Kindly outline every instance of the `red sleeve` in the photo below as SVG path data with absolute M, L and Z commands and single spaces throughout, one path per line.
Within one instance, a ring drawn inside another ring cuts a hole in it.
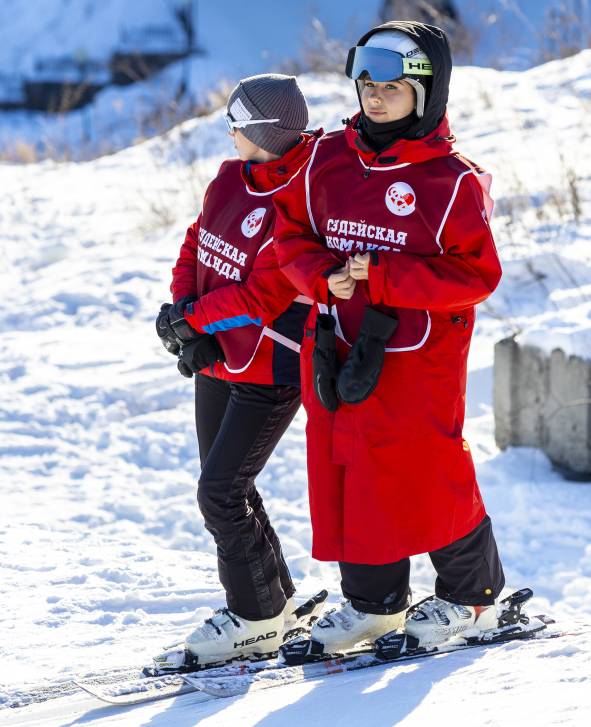
M 275 237 L 275 249 L 280 268 L 300 292 L 317 301 L 326 303 L 328 294 L 327 277 L 333 269 L 343 267 L 343 261 L 329 251 L 322 240 L 315 234 L 309 217 L 306 200 L 305 167 L 286 187 L 275 194 L 273 199 L 276 211 Z
M 196 222 L 191 225 L 188 229 L 176 263 L 172 270 L 172 282 L 170 288 L 174 302 L 188 295 L 197 295 L 197 248 L 199 231 L 201 219 L 201 213 Z
M 280 314 L 286 310 L 297 295 L 297 291 L 279 269 L 272 241 L 270 239 L 259 251 L 247 279 L 239 283 L 232 283 L 203 295 L 193 305 L 193 312 L 186 311 L 185 317 L 194 329 L 200 332 L 213 333 L 254 323 L 261 326 L 268 325 Z
M 195 223 L 190 226 L 186 233 L 185 239 L 180 249 L 179 256 L 175 265 L 172 270 L 172 282 L 170 287 L 174 303 L 186 296 L 197 296 L 197 253 L 199 233 L 202 217 L 202 213 L 200 213 Z M 205 192 L 202 205 L 204 210 L 211 183 L 209 184 Z M 219 175 L 226 162 L 223 162 L 218 173 Z
M 460 183 L 458 192 L 443 228 L 440 238 L 443 254 L 427 257 L 401 253 L 397 254 L 380 252 L 372 253 L 372 262 L 369 267 L 369 292 L 371 302 L 396 307 L 445 311 L 472 306 L 486 299 L 496 289 L 501 277 L 501 268 L 491 231 L 484 212 L 484 202 L 479 184 L 473 174 L 466 174 Z

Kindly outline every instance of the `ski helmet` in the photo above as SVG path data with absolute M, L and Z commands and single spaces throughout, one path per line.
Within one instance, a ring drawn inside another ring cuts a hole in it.
M 356 81 L 359 91 L 359 82 L 367 78 L 377 82 L 404 80 L 415 89 L 416 97 L 416 115 L 422 119 L 428 98 L 433 72 L 430 60 L 426 54 L 408 34 L 398 30 L 379 30 L 369 37 L 366 43 L 350 49 L 347 61 L 346 75 Z

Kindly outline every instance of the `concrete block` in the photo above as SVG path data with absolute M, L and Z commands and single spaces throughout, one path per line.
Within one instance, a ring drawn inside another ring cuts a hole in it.
M 556 466 L 567 476 L 574 479 L 591 480 L 591 362 L 577 356 L 566 356 L 562 350 L 556 349 L 549 355 L 537 347 L 519 344 L 512 338 L 506 338 L 495 345 L 493 376 L 495 427 L 495 441 L 502 450 L 510 446 L 534 446 L 542 449 Z

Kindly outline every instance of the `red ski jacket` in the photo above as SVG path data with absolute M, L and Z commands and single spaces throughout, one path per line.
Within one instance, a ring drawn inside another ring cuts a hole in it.
M 171 289 L 174 301 L 187 295 L 196 295 L 199 299 L 186 309 L 185 317 L 196 331 L 215 335 L 225 353 L 226 361 L 215 365 L 213 375 L 226 380 L 265 384 L 299 385 L 299 350 L 305 321 L 312 301 L 302 296 L 279 270 L 272 242 L 275 215 L 272 198 L 306 163 L 321 132 L 304 135 L 295 147 L 277 161 L 255 164 L 233 159 L 224 162 L 205 194 L 202 211 L 195 223 L 189 227 L 173 272 Z M 212 371 L 204 369 L 202 373 L 210 375 Z
M 490 176 L 453 151 L 447 120 L 423 140 L 400 140 L 377 155 L 368 148 L 355 129 L 355 118 L 344 130 L 327 134 L 317 142 L 307 168 L 274 198 L 277 211 L 275 246 L 280 267 L 301 292 L 316 301 L 309 317 L 302 346 L 302 399 L 308 414 L 307 436 L 310 503 L 313 528 L 313 556 L 319 559 L 371 564 L 390 563 L 414 554 L 436 550 L 468 534 L 485 516 L 468 444 L 462 437 L 468 350 L 474 323 L 474 307 L 496 288 L 502 274 L 489 225 L 492 203 L 489 196 Z M 318 311 L 331 310 L 337 320 L 338 354 L 342 362 L 357 336 L 366 305 L 397 316 L 399 324 L 387 346 L 384 366 L 376 389 L 364 402 L 352 405 L 341 404 L 335 413 L 327 412 L 316 399 L 311 378 L 314 322 Z M 368 281 L 358 281 L 350 301 L 328 296 L 327 276 L 353 254 L 371 251 Z

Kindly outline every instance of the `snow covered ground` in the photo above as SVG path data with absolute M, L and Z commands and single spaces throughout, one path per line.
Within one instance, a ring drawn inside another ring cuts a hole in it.
M 185 123 L 166 136 L 91 162 L 75 164 L 0 165 L 0 332 L 0 479 L 1 483 L 0 546 L 0 724 L 57 725 L 265 725 L 444 725 L 591 724 L 591 486 L 563 481 L 540 452 L 528 449 L 498 451 L 493 440 L 492 348 L 495 341 L 513 332 L 542 331 L 546 341 L 561 341 L 565 326 L 588 332 L 591 327 L 591 154 L 589 116 L 591 104 L 591 50 L 523 73 L 460 67 L 455 72 L 449 113 L 461 150 L 495 173 L 496 233 L 505 271 L 503 284 L 481 310 L 471 358 L 466 430 L 507 573 L 507 592 L 528 585 L 537 593 L 530 610 L 552 614 L 568 631 L 583 629 L 582 636 L 452 655 L 282 688 L 219 702 L 197 704 L 193 695 L 117 712 L 79 693 L 42 704 L 26 706 L 30 689 L 106 670 L 142 664 L 162 646 L 181 638 L 208 609 L 222 604 L 213 545 L 195 505 L 196 456 L 191 382 L 178 375 L 173 361 L 156 339 L 152 323 L 161 301 L 166 300 L 171 268 L 187 225 L 196 217 L 205 183 L 231 149 L 220 114 Z M 302 597 L 328 586 L 333 602 L 339 597 L 336 566 L 311 560 L 305 474 L 304 415 L 302 411 L 278 447 L 259 482 Z M 337 77 L 303 77 L 314 124 L 335 129 L 356 104 L 351 84 Z M 434 574 L 426 557 L 414 558 L 413 585 L 417 599 L 431 592 Z

